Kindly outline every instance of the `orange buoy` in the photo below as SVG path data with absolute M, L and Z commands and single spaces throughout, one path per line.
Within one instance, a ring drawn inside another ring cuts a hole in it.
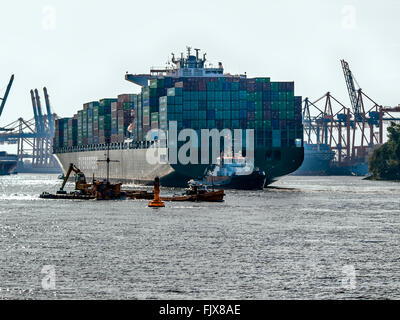
M 159 196 L 160 190 L 160 186 L 159 177 L 156 177 L 154 180 L 154 198 L 153 200 L 149 202 L 148 206 L 151 207 L 157 208 L 158 207 L 165 207 L 163 200 L 162 202 Z

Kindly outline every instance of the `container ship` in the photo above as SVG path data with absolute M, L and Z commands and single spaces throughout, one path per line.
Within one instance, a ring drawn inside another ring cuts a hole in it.
M 348 163 L 344 162 L 341 166 L 335 159 L 335 151 L 333 151 L 329 145 L 321 143 L 319 144 L 312 144 L 304 143 L 304 160 L 302 164 L 292 175 L 309 176 L 327 176 L 334 175 L 339 176 L 343 175 L 364 176 L 368 174 L 368 154 L 364 157 L 353 160 Z
M 203 129 L 217 129 L 220 133 L 225 129 L 241 131 L 240 143 L 243 156 L 250 156 L 250 145 L 254 161 L 254 170 L 265 172 L 265 184 L 269 184 L 277 178 L 295 171 L 301 164 L 304 158 L 301 96 L 294 96 L 294 82 L 272 82 L 269 77 L 248 78 L 247 75 L 233 75 L 225 73 L 221 62 L 215 67 L 206 64 L 206 54 L 199 58 L 199 49 L 193 54 L 188 46 L 186 55 L 181 54 L 177 59 L 173 54 L 169 68 L 152 68 L 149 74 L 126 74 L 124 79 L 142 87 L 139 94 L 122 94 L 115 98 L 107 98 L 86 103 L 72 118 L 57 118 L 53 150 L 65 173 L 71 162 L 75 164 L 89 176 L 99 179 L 108 177 L 112 180 L 138 184 L 151 184 L 156 176 L 160 177 L 160 181 L 163 186 L 181 187 L 186 186 L 189 180 L 203 178 L 211 160 L 207 164 L 200 160 L 200 151 L 193 161 L 171 160 L 171 150 L 177 150 L 188 142 L 170 138 L 186 129 L 190 129 L 200 137 Z M 223 138 L 217 149 L 211 152 L 222 154 L 226 142 Z M 189 142 L 193 147 L 200 149 L 200 142 L 193 139 Z M 149 151 L 155 155 L 159 161 L 149 161 L 148 157 Z M 112 161 L 106 166 L 105 158 L 107 153 Z M 175 124 L 174 130 L 171 129 L 171 123 Z M 157 130 L 166 134 L 156 134 Z
M 304 160 L 302 164 L 293 174 L 296 175 L 326 175 L 330 168 L 333 161 L 335 157 L 335 152 L 326 144 L 312 144 L 304 143 Z

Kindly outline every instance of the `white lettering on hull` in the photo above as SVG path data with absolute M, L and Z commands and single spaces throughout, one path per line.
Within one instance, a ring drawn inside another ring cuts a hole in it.
M 78 158 L 78 167 L 82 170 L 96 170 L 97 168 L 97 160 L 98 160 L 96 156 L 81 156 L 79 157 Z

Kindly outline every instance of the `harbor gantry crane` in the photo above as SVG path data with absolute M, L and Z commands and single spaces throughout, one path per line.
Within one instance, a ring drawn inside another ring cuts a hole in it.
M 17 144 L 17 153 L 18 159 L 17 172 L 41 172 L 45 173 L 49 172 L 61 172 L 61 168 L 52 153 L 53 136 L 55 132 L 54 125 L 57 115 L 51 111 L 50 102 L 47 89 L 43 88 L 46 109 L 46 113 L 43 111 L 38 90 L 30 90 L 34 117 L 28 120 L 24 120 L 21 116 L 18 120 L 12 122 L 0 129 L 4 133 L 0 133 L 0 144 L 6 143 L 9 144 Z M 2 112 L 14 78 L 14 76 L 12 76 L 1 104 L 0 116 Z
M 352 111 L 342 103 L 329 92 L 313 102 L 311 102 L 308 97 L 304 100 L 303 115 L 304 137 L 306 145 L 307 144 L 320 153 L 319 157 L 330 157 L 331 151 L 335 151 L 336 156 L 334 160 L 336 167 L 350 167 L 352 163 L 351 154 L 351 148 L 354 143 L 352 140 L 352 132 L 355 130 Z M 325 154 L 322 153 L 325 149 Z
M 14 74 L 12 74 L 8 84 L 4 95 L 3 98 L 0 98 L 1 102 L 0 107 L 0 119 L 2 114 L 2 113 L 8 97 L 10 91 L 14 80 Z M 1 128 L 0 127 L 0 131 L 9 131 L 9 129 Z
M 375 146 L 383 143 L 384 124 L 393 121 L 400 121 L 400 118 L 391 115 L 391 113 L 400 112 L 400 105 L 397 107 L 383 107 L 363 92 L 350 69 L 349 65 L 345 60 L 341 60 L 341 63 L 352 108 L 348 108 L 329 92 L 313 102 L 306 98 L 303 105 L 303 116 L 304 136 L 305 144 L 312 147 L 307 149 L 314 151 L 314 157 L 320 156 L 321 150 L 330 150 L 335 151 L 335 156 L 331 166 L 337 172 L 354 172 L 356 167 L 362 168 L 367 166 L 368 159 Z
M 367 148 L 373 149 L 374 145 L 383 143 L 383 119 L 382 106 L 377 103 L 367 95 L 363 91 L 360 87 L 355 78 L 354 75 L 350 69 L 349 65 L 345 60 L 341 60 L 342 67 L 350 100 L 352 106 L 355 124 L 361 131 L 361 142 L 359 150 L 365 153 Z M 374 128 L 375 127 L 379 128 L 378 136 L 375 135 Z M 366 103 L 373 103 L 371 108 L 366 107 Z M 353 145 L 352 153 L 354 157 L 355 149 Z M 369 127 L 369 136 L 366 132 L 368 125 Z M 355 140 L 355 130 L 353 133 L 353 140 Z M 357 90 L 355 84 L 357 84 Z
M 354 76 L 350 69 L 348 62 L 342 59 L 341 62 L 342 67 L 349 95 L 350 100 L 354 115 L 358 118 L 359 113 L 361 112 L 358 99 L 358 94 L 357 94 L 361 89 L 358 84 L 354 77 Z M 356 90 L 355 83 L 356 81 L 358 88 L 358 90 Z

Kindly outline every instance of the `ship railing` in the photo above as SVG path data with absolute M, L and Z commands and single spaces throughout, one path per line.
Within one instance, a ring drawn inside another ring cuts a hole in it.
M 108 145 L 104 143 L 102 144 L 95 144 L 75 146 L 65 147 L 59 147 L 53 146 L 53 153 L 65 153 L 78 152 L 99 151 L 103 151 L 108 149 Z M 137 149 L 149 149 L 152 145 L 152 141 L 136 141 L 134 142 L 125 142 L 113 143 L 109 144 L 110 151 L 111 150 Z

